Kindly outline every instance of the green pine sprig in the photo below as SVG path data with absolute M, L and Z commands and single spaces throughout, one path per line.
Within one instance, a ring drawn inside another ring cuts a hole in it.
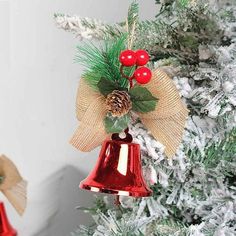
M 127 19 L 129 28 L 132 28 L 133 24 L 137 22 L 139 18 L 139 6 L 137 2 L 135 0 L 134 3 L 133 1 L 129 7 L 128 11 L 128 15 Z
M 90 86 L 97 90 L 98 88 L 97 86 L 101 78 L 105 78 L 108 80 L 118 83 L 122 87 L 126 88 L 128 85 L 127 79 L 123 78 L 120 72 L 120 67 L 119 56 L 121 52 L 126 48 L 126 35 L 123 35 L 122 37 L 111 40 L 107 39 L 105 40 L 104 45 L 97 46 L 90 42 L 76 47 L 78 52 L 76 56 L 75 61 L 81 64 L 86 68 L 82 76 L 87 82 Z M 132 72 L 132 68 L 128 68 L 125 73 L 129 76 Z

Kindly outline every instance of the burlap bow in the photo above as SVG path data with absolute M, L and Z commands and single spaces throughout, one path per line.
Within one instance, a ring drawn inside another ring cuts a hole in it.
M 181 100 L 178 92 L 172 80 L 168 76 L 167 74 L 159 69 L 157 69 L 152 72 L 153 75 L 151 80 L 145 87 L 151 92 L 153 96 L 157 97 L 159 100 L 155 110 L 147 113 L 138 113 L 139 116 L 142 122 L 151 133 L 155 139 L 161 142 L 165 147 L 165 153 L 169 158 L 175 154 L 178 147 L 181 142 L 186 119 L 188 115 L 188 110 Z M 105 97 L 98 92 L 96 92 L 81 78 L 77 95 L 76 108 L 77 117 L 80 123 L 71 140 L 71 144 L 80 150 L 85 152 L 90 151 L 101 144 L 109 135 L 106 132 L 104 127 L 103 120 L 107 112 L 105 105 Z
M 27 181 L 23 180 L 19 172 L 13 162 L 3 155 L 1 155 L 0 158 L 0 176 L 4 178 L 3 179 L 0 183 L 0 190 L 6 197 L 20 215 L 22 215 L 26 207 L 27 198 L 26 195 Z

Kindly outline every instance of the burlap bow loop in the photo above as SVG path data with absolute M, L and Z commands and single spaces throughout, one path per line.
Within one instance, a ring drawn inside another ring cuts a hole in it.
M 154 96 L 158 98 L 158 103 L 154 111 L 146 113 L 138 113 L 139 116 L 142 122 L 152 134 L 156 140 L 160 141 L 165 147 L 165 154 L 169 157 L 174 155 L 182 139 L 182 137 L 186 119 L 188 115 L 188 110 L 182 102 L 178 92 L 172 80 L 168 76 L 167 74 L 159 69 L 157 69 L 152 72 L 153 75 L 151 81 L 145 86 L 152 94 Z M 77 109 L 77 117 L 80 122 L 80 124 L 73 136 L 70 143 L 81 151 L 90 151 L 101 144 L 109 135 L 106 132 L 104 127 L 103 120 L 107 112 L 105 104 L 105 98 L 100 93 L 95 91 L 82 79 L 79 86 L 76 105 Z
M 103 140 L 109 137 L 104 128 L 103 121 L 104 116 L 105 118 L 106 112 L 105 103 L 105 99 L 100 93 L 95 91 L 88 86 L 84 79 L 80 80 L 79 88 L 77 93 L 76 106 L 76 112 L 77 118 L 80 122 L 80 124 L 71 140 L 72 145 L 85 152 L 89 152 L 90 151 L 101 144 Z
M 0 190 L 6 197 L 20 215 L 22 215 L 26 207 L 27 197 L 26 199 L 26 195 L 27 181 L 23 180 L 19 172 L 13 162 L 4 155 L 0 155 L 0 175 L 3 179 L 0 183 Z
M 184 105 L 180 99 L 180 97 L 175 85 L 172 81 L 167 75 L 166 73 L 158 69 L 154 71 L 153 70 L 152 76 L 153 75 L 151 80 L 150 83 L 146 84 L 145 87 L 155 96 L 159 99 L 156 109 L 154 111 L 142 114 L 141 115 L 143 118 L 148 119 L 165 119 L 174 115 L 182 111 L 183 110 L 187 111 L 187 110 Z M 185 119 L 184 122 L 185 124 Z

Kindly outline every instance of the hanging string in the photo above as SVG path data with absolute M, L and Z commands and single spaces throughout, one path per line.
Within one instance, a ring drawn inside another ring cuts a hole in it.
M 128 23 L 128 19 L 126 22 L 126 29 L 128 33 L 128 49 L 130 49 L 131 51 L 132 48 L 135 36 L 136 22 L 135 20 L 133 24 L 132 23 L 132 28 L 130 32 L 129 30 Z
M 132 26 L 131 34 L 129 35 L 128 44 L 128 49 L 132 49 L 133 44 L 135 36 L 136 22 L 135 20 Z
M 127 47 L 130 51 L 132 48 L 135 36 L 136 22 L 135 20 L 133 24 L 132 23 L 132 28 L 130 32 L 129 28 L 128 19 L 126 19 L 126 25 L 125 27 L 128 34 Z M 130 77 L 126 75 L 125 74 L 123 68 L 124 70 L 124 66 L 122 65 L 121 64 L 120 71 L 120 72 L 122 76 L 123 77 L 129 80 L 129 84 L 131 89 L 133 86 L 133 75 Z

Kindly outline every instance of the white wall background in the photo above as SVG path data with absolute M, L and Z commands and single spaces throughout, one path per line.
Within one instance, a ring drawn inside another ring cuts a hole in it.
M 78 184 L 88 173 L 93 166 L 99 150 L 88 153 L 81 153 L 68 144 L 69 139 L 76 127 L 75 110 L 74 106 L 77 86 L 82 69 L 79 65 L 72 62 L 75 54 L 75 47 L 78 41 L 73 35 L 57 29 L 53 21 L 54 12 L 73 14 L 84 16 L 96 17 L 108 22 L 116 22 L 125 18 L 130 1 L 124 0 L 88 0 L 84 1 L 80 0 L 0 0 L 0 153 L 5 153 L 17 164 L 22 174 L 29 182 L 29 204 L 25 215 L 22 219 L 16 214 L 10 205 L 6 203 L 10 221 L 19 231 L 19 236 L 29 236 L 33 235 L 44 236 L 67 236 L 77 225 L 89 222 L 89 216 L 80 213 L 74 208 L 78 205 L 89 205 L 93 199 L 93 194 L 78 190 Z M 153 18 L 156 12 L 156 7 L 153 0 L 140 0 L 141 18 Z M 48 224 L 48 230 L 43 232 L 39 231 L 45 220 Z M 50 222 L 47 217 L 51 214 L 55 216 Z M 53 210 L 59 206 L 59 211 L 57 216 Z M 0 199 L 6 200 L 0 194 Z

